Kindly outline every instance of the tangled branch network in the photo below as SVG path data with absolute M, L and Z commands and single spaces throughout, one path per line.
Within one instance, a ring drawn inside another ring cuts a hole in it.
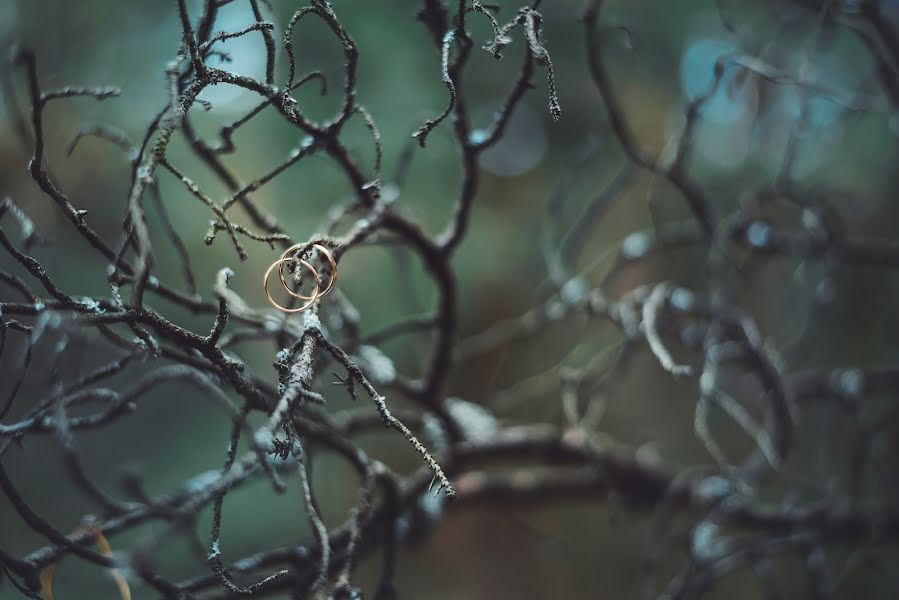
M 561 232 L 553 218 L 568 199 L 568 178 L 549 199 L 544 249 L 547 298 L 526 313 L 460 340 L 455 252 L 467 237 L 472 206 L 479 189 L 478 158 L 503 139 L 514 113 L 539 74 L 545 77 L 551 119 L 562 115 L 538 0 L 504 22 L 498 5 L 423 0 L 417 15 L 440 59 L 438 74 L 448 93 L 445 110 L 424 122 L 411 136 L 423 148 L 436 127 L 451 130 L 463 173 L 449 223 L 433 236 L 382 194 L 381 140 L 374 116 L 357 99 L 358 47 L 330 3 L 316 0 L 296 11 L 277 40 L 275 24 L 264 20 L 265 1 L 248 0 L 257 22 L 240 31 L 215 33 L 220 9 L 232 0 L 205 0 L 200 14 L 189 14 L 186 0 L 177 0 L 182 37 L 166 72 L 170 100 L 152 117 L 139 144 L 107 124 L 78 131 L 68 151 L 90 136 L 120 147 L 129 162 L 129 185 L 119 239 L 104 238 L 53 175 L 45 155 L 45 108 L 74 97 L 114 98 L 114 88 L 45 89 L 36 53 L 17 47 L 10 62 L 10 90 L 20 83 L 28 100 L 15 107 L 20 137 L 32 155 L 27 169 L 36 185 L 93 251 L 109 292 L 96 298 L 71 295 L 31 253 L 43 243 L 27 199 L 7 197 L 0 202 L 0 241 L 13 269 L 0 271 L 0 352 L 14 354 L 15 374 L 4 378 L 0 410 L 0 489 L 16 513 L 47 544 L 22 557 L 11 554 L 0 537 L 0 577 L 28 598 L 52 597 L 53 569 L 66 557 L 114 574 L 122 598 L 137 584 L 166 598 L 213 598 L 290 592 L 295 597 L 360 598 L 353 571 L 363 557 L 379 553 L 381 569 L 371 597 L 393 599 L 397 548 L 404 531 L 419 529 L 457 507 L 493 503 L 618 502 L 649 513 L 644 561 L 646 597 L 699 598 L 731 571 L 748 570 L 762 581 L 771 599 L 778 596 L 772 560 L 797 555 L 809 577 L 809 598 L 829 598 L 839 582 L 827 553 L 832 546 L 851 549 L 844 570 L 862 553 L 897 546 L 899 519 L 894 503 L 862 493 L 875 453 L 871 441 L 896 418 L 862 422 L 847 489 L 796 502 L 783 471 L 799 445 L 799 415 L 812 402 L 827 402 L 857 418 L 868 396 L 896 393 L 899 369 L 833 367 L 792 372 L 753 316 L 734 301 L 748 259 L 822 262 L 835 270 L 861 265 L 889 272 L 899 268 L 899 242 L 854 236 L 839 226 L 829 195 L 802 189 L 792 175 L 801 123 L 796 124 L 777 180 L 728 215 L 688 173 L 691 144 L 705 104 L 714 96 L 728 67 L 776 85 L 796 86 L 805 98 L 830 92 L 750 56 L 728 56 L 715 63 L 711 89 L 686 106 L 683 126 L 660 159 L 642 149 L 603 57 L 601 0 L 591 0 L 582 16 L 585 50 L 593 85 L 625 160 L 620 172 L 587 206 L 574 228 Z M 223 467 L 213 474 L 201 473 L 166 494 L 150 498 L 135 482 L 131 499 L 118 498 L 92 481 L 78 454 L 77 436 L 127 419 L 147 394 L 177 379 L 218 403 L 232 421 Z M 549 386 L 562 409 L 559 422 L 504 425 L 486 410 L 447 396 L 453 369 L 513 343 L 537 339 L 557 323 L 579 319 L 608 322 L 621 342 L 576 368 L 553 368 L 499 395 L 519 395 Z M 694 432 L 711 459 L 706 465 L 671 465 L 598 433 L 613 380 L 643 351 L 673 377 L 694 387 Z M 179 228 L 166 216 L 164 231 L 152 231 L 145 212 L 149 200 L 163 211 L 161 178 L 172 178 L 212 214 L 206 244 L 222 235 L 241 261 L 255 244 L 285 250 L 270 270 L 291 293 L 285 271 L 312 273 L 316 288 L 310 297 L 293 292 L 283 315 L 229 289 L 230 268 L 211 276 L 213 298 L 203 297 Z M 437 294 L 434 308 L 363 338 L 357 309 L 335 284 L 342 257 L 380 238 L 401 245 L 419 257 Z M 261 478 L 280 494 L 290 473 L 297 477 L 312 538 L 243 557 L 230 556 L 220 537 L 227 494 Z M 620 199 L 639 173 L 667 182 L 690 211 L 689 219 L 631 233 L 612 253 L 615 266 L 600 285 L 592 288 L 570 265 L 587 244 L 590 228 Z M 330 161 L 354 191 L 352 201 L 336 206 L 318 233 L 300 244 L 253 201 L 255 193 L 292 166 L 314 155 Z M 50 438 L 59 446 L 72 494 L 84 494 L 96 507 L 96 515 L 79 528 L 52 523 L 35 508 L 6 469 L 21 447 Z M 293 33 L 303 20 L 319 20 L 337 40 L 344 54 L 342 101 L 331 119 L 309 119 L 293 95 L 302 85 L 327 83 L 320 72 L 298 76 Z M 237 148 L 233 135 L 267 110 L 304 138 L 287 158 L 248 184 L 223 159 Z M 514 82 L 487 127 L 474 131 L 462 76 L 475 60 L 498 58 L 518 37 L 524 50 Z M 612 299 L 606 283 L 654 257 L 684 246 L 701 250 L 708 266 L 707 288 L 699 291 L 668 281 L 640 282 Z M 329 528 L 322 517 L 310 469 L 312 453 L 331 453 L 359 474 L 358 500 L 343 524 Z M 820 27 L 844 26 L 873 39 L 869 47 L 882 69 L 882 94 L 896 109 L 899 49 L 876 7 L 850 18 L 822 2 Z M 201 93 L 212 86 L 236 86 L 259 96 L 259 104 L 208 140 L 190 122 Z M 424 332 L 430 336 L 425 366 L 418 378 L 379 370 L 378 361 L 366 360 L 385 341 Z M 418 471 L 402 476 L 358 444 L 354 437 L 384 425 L 403 437 L 424 463 Z M 265 79 L 255 79 L 213 66 L 220 42 L 256 35 L 265 54 Z M 181 538 L 201 544 L 209 571 L 176 582 L 155 563 L 166 546 Z M 228 192 L 219 200 L 168 159 L 169 145 L 178 137 Z M 281 348 L 274 357 L 277 384 L 246 366 L 233 347 L 245 339 L 271 340 Z M 316 385 L 337 364 L 339 385 L 355 400 L 360 391 L 372 407 L 331 413 Z M 43 393 L 20 398 L 39 339 L 55 338 Z M 93 344 L 111 358 L 71 379 L 58 367 L 69 347 Z M 360 164 L 342 140 L 346 125 L 360 118 L 376 147 L 374 164 Z M 719 410 L 746 434 L 752 450 L 734 460 L 710 423 Z M 175 283 L 155 273 L 153 241 L 162 238 L 180 253 L 183 281 Z M 493 35 L 478 54 L 469 29 L 474 19 L 485 19 Z M 209 320 L 208 332 L 198 333 L 174 320 L 180 309 Z M 770 217 L 779 203 L 803 214 L 800 227 Z M 659 589 L 656 575 L 673 554 L 681 569 Z M 116 542 L 149 522 L 158 526 L 134 544 Z M 861 95 L 841 105 L 849 113 L 873 109 Z M 196 529 L 201 515 L 211 513 L 212 526 L 206 537 Z M 391 411 L 385 390 L 403 399 L 404 411 Z M 275 82 L 277 60 L 286 60 L 287 80 Z

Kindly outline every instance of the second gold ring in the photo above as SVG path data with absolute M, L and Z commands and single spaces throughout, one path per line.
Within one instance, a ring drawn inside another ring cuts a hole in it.
M 308 296 L 293 291 L 289 287 L 284 274 L 284 265 L 295 259 L 288 258 L 290 254 L 308 247 L 308 244 L 295 244 L 283 252 L 278 262 L 277 260 L 279 278 L 282 285 L 288 294 L 298 299 L 305 300 L 313 300 L 315 296 Z M 321 244 L 316 243 L 311 246 L 320 252 L 329 263 L 331 274 L 328 284 L 324 290 L 317 294 L 318 297 L 323 297 L 331 291 L 337 279 L 338 270 L 337 263 L 332 254 L 326 247 Z

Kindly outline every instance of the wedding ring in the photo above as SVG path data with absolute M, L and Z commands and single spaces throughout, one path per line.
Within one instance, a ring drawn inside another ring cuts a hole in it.
M 303 259 L 299 259 L 300 267 L 305 267 L 312 272 L 315 283 L 315 291 L 312 296 L 305 296 L 297 294 L 288 288 L 282 276 L 281 280 L 286 291 L 291 295 L 298 298 L 307 300 L 307 302 L 301 306 L 296 308 L 289 308 L 279 305 L 273 298 L 269 290 L 269 279 L 272 272 L 277 266 L 280 270 L 285 263 L 294 261 L 294 258 L 290 258 L 282 257 L 270 265 L 264 275 L 263 286 L 265 295 L 270 303 L 276 308 L 286 313 L 297 313 L 305 310 L 311 306 L 319 298 L 321 289 L 318 272 L 310 263 Z
M 278 272 L 279 278 L 284 288 L 289 295 L 302 300 L 311 300 L 312 297 L 297 293 L 290 289 L 286 280 L 284 273 L 284 259 L 288 259 L 289 255 L 299 250 L 303 250 L 309 246 L 307 242 L 302 244 L 296 244 L 285 250 L 281 257 Z M 332 254 L 326 247 L 321 244 L 317 243 L 311 246 L 319 251 L 326 259 L 330 265 L 331 273 L 330 279 L 327 286 L 319 295 L 321 298 L 331 291 L 337 279 L 337 263 Z

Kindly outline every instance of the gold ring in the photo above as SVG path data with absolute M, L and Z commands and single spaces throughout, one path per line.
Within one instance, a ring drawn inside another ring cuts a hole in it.
M 301 266 L 305 267 L 311 271 L 314 277 L 315 283 L 315 291 L 312 296 L 308 297 L 298 295 L 287 288 L 286 284 L 284 284 L 286 290 L 292 295 L 296 297 L 308 300 L 305 304 L 300 307 L 294 308 L 288 308 L 280 305 L 274 300 L 269 291 L 269 279 L 272 272 L 276 267 L 283 267 L 283 264 L 294 260 L 294 258 L 281 258 L 271 264 L 265 273 L 263 282 L 264 292 L 269 302 L 276 308 L 286 313 L 297 313 L 305 310 L 311 306 L 320 296 L 320 289 L 319 276 L 316 270 L 310 263 L 303 259 L 299 259 Z
M 285 250 L 280 259 L 279 274 L 279 278 L 284 288 L 289 295 L 302 300 L 311 300 L 312 297 L 297 293 L 290 289 L 285 278 L 283 270 L 284 265 L 283 260 L 288 258 L 291 253 L 304 249 L 309 246 L 307 242 L 303 244 L 296 244 Z M 321 298 L 331 291 L 337 279 L 337 263 L 330 251 L 320 243 L 316 243 L 311 246 L 316 249 L 325 256 L 331 267 L 331 275 L 330 280 L 325 290 L 320 293 Z

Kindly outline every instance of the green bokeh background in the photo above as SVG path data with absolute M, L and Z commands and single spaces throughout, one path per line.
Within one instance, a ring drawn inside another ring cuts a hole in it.
M 563 113 L 558 124 L 550 120 L 543 70 L 510 128 L 509 140 L 485 157 L 469 234 L 453 262 L 459 280 L 461 338 L 525 311 L 548 294 L 540 243 L 547 195 L 588 145 L 598 149 L 576 181 L 561 217 L 563 230 L 625 162 L 588 74 L 580 2 L 548 0 L 542 10 Z M 82 124 L 112 123 L 138 141 L 154 113 L 166 102 L 165 68 L 178 48 L 180 33 L 174 2 L 0 0 L 0 38 L 7 48 L 15 41 L 35 49 L 44 89 L 73 85 L 118 85 L 123 95 L 100 104 L 85 98 L 54 102 L 46 112 L 47 159 L 55 180 L 105 239 L 118 239 L 130 174 L 125 156 L 102 140 L 85 139 L 70 158 L 64 148 Z M 450 512 L 421 543 L 401 549 L 397 583 L 402 598 L 633 598 L 640 593 L 644 517 L 614 501 L 537 509 L 491 507 Z M 710 78 L 716 47 L 754 53 L 786 72 L 796 73 L 818 25 L 814 14 L 792 2 L 726 2 L 736 32 L 727 31 L 712 1 L 616 1 L 602 13 L 605 57 L 631 123 L 646 151 L 657 155 L 682 122 L 686 93 Z M 398 159 L 415 128 L 446 106 L 437 53 L 410 0 L 334 1 L 334 8 L 360 49 L 358 98 L 371 111 L 384 139 L 386 184 L 400 208 L 433 233 L 443 228 L 457 195 L 461 170 L 448 125 L 437 127 L 424 150 L 416 148 L 408 179 L 399 187 L 394 180 Z M 879 366 L 897 359 L 897 278 L 888 272 L 776 261 L 759 267 L 751 285 L 735 288 L 734 301 L 755 315 L 763 332 L 783 353 L 788 370 L 814 366 Z M 819 99 L 798 147 L 797 183 L 837 190 L 838 206 L 849 230 L 873 236 L 896 236 L 896 119 L 877 86 L 874 63 L 863 45 L 846 29 L 830 28 L 825 49 L 813 56 L 811 74 L 824 86 L 876 98 L 872 112 L 848 114 Z M 195 390 L 174 384 L 158 388 L 127 418 L 76 440 L 88 471 L 102 488 L 119 493 L 124 473 L 139 473 L 150 496 L 166 493 L 197 473 L 221 468 L 230 425 L 226 413 Z M 722 211 L 732 210 L 777 173 L 799 102 L 795 86 L 736 81 L 699 126 L 690 171 Z M 502 422 L 562 421 L 558 390 L 559 367 L 580 365 L 619 339 L 610 325 L 572 320 L 531 341 L 456 366 L 451 393 L 496 411 Z M 678 465 L 712 463 L 691 431 L 696 380 L 672 381 L 642 350 L 611 389 L 600 432 Z M 14 136 L 8 103 L 0 114 L 0 193 L 13 197 L 38 225 L 50 244 L 33 251 L 64 290 L 74 295 L 108 294 L 104 265 L 27 176 L 28 153 Z M 341 289 L 360 310 L 364 333 L 430 308 L 435 294 L 417 258 L 388 244 L 355 249 L 341 264 Z M 280 497 L 261 479 L 227 496 L 222 545 L 225 560 L 310 537 L 294 480 Z M 208 296 L 218 269 L 233 268 L 232 289 L 262 307 L 258 278 L 277 252 L 257 243 L 242 264 L 223 235 L 211 247 L 202 243 L 211 214 L 166 173 L 159 174 L 163 200 L 188 245 L 201 293 Z M 595 286 L 609 268 L 608 254 L 634 229 L 689 216 L 682 199 L 664 182 L 642 172 L 590 232 L 589 240 L 568 268 Z M 296 240 L 305 240 L 324 221 L 330 207 L 353 196 L 344 175 L 325 157 L 315 156 L 292 167 L 254 195 L 254 202 L 276 217 Z M 71 484 L 50 438 L 30 439 L 3 458 L 12 478 L 35 509 L 62 530 L 74 529 L 93 506 Z M 803 446 L 786 468 L 799 500 L 818 498 L 845 484 L 844 460 L 850 436 L 829 433 L 826 408 L 814 407 L 803 414 Z M 328 116 L 339 106 L 343 56 L 325 25 L 308 19 L 294 35 L 299 73 L 322 69 L 332 89 L 323 97 L 312 83 L 295 94 L 303 110 L 314 119 Z M 264 174 L 302 140 L 269 109 L 236 135 L 238 151 L 226 161 L 247 181 Z M 463 84 L 476 124 L 486 125 L 517 75 L 523 42 L 518 35 L 502 61 L 476 50 Z M 631 269 L 612 280 L 606 293 L 616 297 L 640 283 L 666 279 L 705 291 L 702 251 L 687 249 Z M 326 455 L 315 462 L 314 481 L 328 526 L 341 523 L 356 499 L 358 479 L 346 465 Z M 114 597 L 108 576 L 72 558 L 60 565 L 55 586 L 59 600 Z M 207 135 L 257 102 L 251 94 L 228 89 L 205 95 L 213 110 L 192 109 L 200 133 Z M 359 439 L 368 451 L 402 473 L 418 467 L 418 459 L 399 436 L 380 433 Z M 21 556 L 44 544 L 0 498 L 0 546 Z M 159 570 L 174 581 L 206 569 L 187 543 L 177 542 L 158 554 Z M 168 158 L 217 200 L 228 194 L 176 136 Z M 403 373 L 418 374 L 428 338 L 414 335 L 385 344 L 383 348 Z M 233 70 L 261 77 L 264 54 L 258 34 L 222 45 L 234 54 Z M 838 597 L 891 598 L 886 578 L 872 570 L 849 574 Z M 148 205 L 158 275 L 180 286 L 176 256 Z M 247 341 L 237 351 L 251 369 L 274 380 L 274 344 Z M 21 395 L 19 411 L 40 400 L 49 388 L 40 371 L 52 340 L 43 341 Z M 115 353 L 92 338 L 64 364 L 67 373 L 86 372 Z M 759 583 L 746 573 L 723 579 L 713 598 L 760 598 Z M 371 165 L 373 146 L 361 121 L 353 121 L 342 138 L 358 161 Z M 215 30 L 239 30 L 251 19 L 247 1 L 227 5 Z M 799 563 L 777 563 L 786 599 L 805 592 Z M 207 331 L 211 323 L 152 297 L 149 303 L 195 331 Z M 320 382 L 331 412 L 352 407 L 324 376 Z M 8 350 L 0 360 L 0 391 L 8 388 L 19 355 Z M 151 524 L 110 540 L 123 549 L 160 525 Z M 361 564 L 357 583 L 370 590 L 378 564 L 370 558 Z M 296 6 L 276 0 L 274 9 L 278 35 Z M 487 21 L 473 14 L 471 32 L 479 44 L 490 36 Z M 723 419 L 718 424 L 730 450 L 746 448 Z M 824 441 L 831 451 L 831 469 L 815 469 Z M 16 73 L 17 102 L 24 107 L 23 79 Z M 778 25 L 794 15 L 798 24 L 786 31 Z M 836 548 L 830 557 L 837 566 L 846 549 Z M 22 273 L 4 254 L 1 267 Z M 15 597 L 9 585 L 2 585 L 0 599 Z M 154 596 L 135 584 L 135 598 Z M 785 213 L 783 221 L 797 223 L 799 214 Z M 517 7 L 508 5 L 500 15 L 508 19 Z M 209 513 L 199 523 L 205 540 Z

